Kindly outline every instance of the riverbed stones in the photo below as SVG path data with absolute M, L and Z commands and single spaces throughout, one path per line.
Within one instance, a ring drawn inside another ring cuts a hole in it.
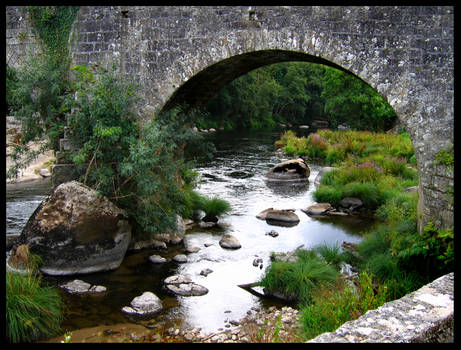
M 226 234 L 220 239 L 219 244 L 222 248 L 229 249 L 237 249 L 241 248 L 241 245 L 237 238 L 235 236 L 228 234 Z
M 198 253 L 196 252 L 200 251 L 200 247 L 187 247 L 186 250 L 187 253 Z
M 107 288 L 103 286 L 97 285 L 91 285 L 91 284 L 78 279 L 74 280 L 66 283 L 59 286 L 60 288 L 65 289 L 68 293 L 73 294 L 84 294 L 99 293 L 103 293 L 107 291 Z
M 182 296 L 199 296 L 204 295 L 208 293 L 208 289 L 207 288 L 192 281 L 188 276 L 182 275 L 174 275 L 166 278 L 164 281 L 165 286 L 167 289 L 175 294 Z
M 340 206 L 349 210 L 349 211 L 353 211 L 363 206 L 363 202 L 359 199 L 354 197 L 346 197 L 341 200 L 339 204 L 340 204 Z
M 178 245 L 183 241 L 186 230 L 186 225 L 182 217 L 176 214 L 176 230 L 167 229 L 164 233 L 160 233 L 156 234 L 152 237 L 144 238 L 146 237 L 133 237 L 129 245 L 128 250 L 131 251 L 136 251 L 148 248 L 161 249 L 167 249 L 167 245 Z
M 131 227 L 128 222 L 126 213 L 111 202 L 105 197 L 88 187 L 76 181 L 60 184 L 38 207 L 29 219 L 20 235 L 19 242 L 23 244 L 28 244 L 31 251 L 42 258 L 42 265 L 40 269 L 43 273 L 51 275 L 66 275 L 90 273 L 115 269 L 119 267 L 125 255 L 131 236 Z
M 274 230 L 272 230 L 268 232 L 264 235 L 268 235 L 275 238 L 276 237 L 280 234 L 276 231 Z
M 330 211 L 334 209 L 331 205 L 330 203 L 317 203 L 300 210 L 302 211 L 308 215 L 323 215 Z
M 186 263 L 188 260 L 186 255 L 182 254 L 178 254 L 173 257 L 173 261 L 180 263 Z
M 281 225 L 285 224 L 288 225 L 296 225 L 300 220 L 296 213 L 295 214 L 293 210 L 279 210 L 275 209 L 267 211 L 265 217 L 268 224 L 275 224 L 279 223 Z
M 140 316 L 148 314 L 152 314 L 160 311 L 163 307 L 161 300 L 153 293 L 149 291 L 146 291 L 140 296 L 134 298 L 131 303 L 130 306 L 126 306 L 122 308 L 122 312 L 133 315 L 140 315 Z
M 267 172 L 265 175 L 267 181 L 274 182 L 294 182 L 307 181 L 310 174 L 310 170 L 308 166 L 303 159 L 299 158 L 285 161 L 278 164 Z
M 207 275 L 213 272 L 213 270 L 212 269 L 206 268 L 202 270 L 201 269 L 200 275 L 205 276 L 203 277 L 209 276 Z
M 150 261 L 155 264 L 159 264 L 167 262 L 167 259 L 158 255 L 154 255 L 156 254 L 149 256 L 149 261 Z

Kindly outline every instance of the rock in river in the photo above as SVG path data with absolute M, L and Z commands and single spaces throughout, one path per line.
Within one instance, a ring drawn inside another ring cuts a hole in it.
M 309 206 L 301 210 L 308 215 L 323 215 L 330 211 L 334 209 L 329 203 L 318 203 Z
M 174 276 L 167 277 L 164 281 L 166 288 L 172 292 L 178 295 L 185 296 L 200 296 L 208 293 L 208 289 L 201 285 L 194 283 L 188 276 L 180 275 L 172 275 Z
M 154 255 L 156 254 L 149 256 L 149 261 L 152 261 L 150 262 L 157 264 L 164 263 L 168 260 L 167 259 L 158 255 Z
M 66 275 L 90 273 L 115 269 L 119 267 L 125 255 L 131 236 L 131 227 L 128 222 L 126 213 L 106 198 L 90 188 L 76 181 L 60 184 L 37 208 L 27 222 L 19 238 L 20 244 L 28 244 L 31 252 L 41 256 L 43 264 L 40 269 L 43 273 L 51 275 Z
M 241 248 L 241 245 L 237 238 L 234 236 L 229 234 L 225 234 L 220 240 L 219 243 L 222 248 L 233 249 L 237 249 Z
M 69 293 L 72 294 L 100 293 L 102 293 L 106 291 L 106 287 L 93 285 L 93 286 L 90 284 L 81 280 L 76 279 L 76 280 L 68 282 L 59 286 L 64 289 Z
M 156 312 L 162 309 L 163 307 L 161 300 L 152 292 L 146 291 L 140 296 L 134 298 L 131 303 L 131 307 L 129 306 L 122 307 L 122 311 L 129 314 L 142 315 L 151 314 Z
M 290 160 L 280 163 L 267 172 L 265 176 L 267 181 L 278 182 L 291 182 L 308 181 L 310 170 L 304 160 L 299 158 Z

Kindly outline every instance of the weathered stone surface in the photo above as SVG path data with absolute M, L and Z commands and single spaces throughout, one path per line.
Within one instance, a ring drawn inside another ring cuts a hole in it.
M 200 296 L 208 293 L 208 289 L 201 285 L 194 283 L 188 276 L 182 275 L 172 275 L 174 276 L 167 277 L 164 281 L 166 288 L 175 294 L 183 296 Z
M 142 315 L 151 314 L 160 311 L 163 307 L 161 300 L 152 292 L 146 291 L 140 296 L 134 298 L 131 303 L 131 307 L 127 306 L 122 308 L 122 312 L 129 314 Z
M 346 322 L 334 332 L 324 333 L 309 341 L 313 343 L 348 342 L 356 343 L 367 342 L 399 343 L 446 342 L 454 342 L 454 273 L 450 273 L 437 279 L 431 283 L 397 300 L 389 302 L 375 310 L 370 310 L 364 315 L 355 320 Z
M 267 213 L 270 211 L 274 210 L 274 208 L 269 208 L 267 209 L 266 209 L 262 211 L 256 215 L 256 218 L 263 220 L 266 220 Z
M 160 263 L 164 263 L 168 260 L 167 259 L 162 257 L 158 255 L 152 255 L 149 257 L 149 261 L 153 262 L 151 263 L 156 263 L 156 264 Z
M 174 261 L 180 263 L 186 263 L 188 260 L 186 255 L 182 254 L 177 254 L 179 255 L 175 255 L 173 258 Z
M 274 230 L 272 230 L 268 232 L 264 235 L 268 235 L 275 238 L 276 237 L 280 234 L 276 231 Z
M 300 221 L 298 216 L 291 210 L 279 210 L 275 209 L 268 211 L 265 216 L 268 223 L 276 225 L 279 223 L 282 227 L 284 223 L 290 225 L 296 225 Z
M 90 273 L 118 268 L 124 257 L 131 237 L 131 229 L 124 211 L 120 209 L 107 199 L 91 189 L 75 181 L 59 185 L 39 206 L 26 224 L 20 236 L 20 243 L 29 245 L 30 251 L 41 256 L 42 260 L 41 271 L 46 274 L 55 275 L 68 275 L 80 273 Z
M 454 140 L 454 6 L 257 6 L 208 7 L 183 6 L 174 8 L 158 6 L 132 6 L 124 13 L 121 6 L 81 6 L 69 42 L 72 64 L 101 64 L 117 62 L 125 74 L 138 80 L 142 88 L 141 92 L 151 110 L 167 109 L 182 102 L 194 107 L 203 105 L 224 86 L 239 76 L 264 65 L 288 61 L 300 61 L 320 63 L 347 70 L 359 77 L 382 95 L 392 106 L 412 140 L 418 165 L 421 188 L 420 212 L 422 216 L 420 227 L 435 218 L 436 224 L 447 227 L 453 225 L 453 208 L 447 195 L 447 190 L 436 178 L 444 175 L 452 186 L 454 177 L 436 164 L 435 153 L 453 147 Z M 27 15 L 23 14 L 21 6 L 6 6 L 6 54 L 9 65 L 17 66 L 30 48 L 36 51 L 38 43 Z
M 308 215 L 322 215 L 334 209 L 329 203 L 318 203 L 309 206 L 301 210 Z
M 363 202 L 360 199 L 352 197 L 346 197 L 341 200 L 339 204 L 340 204 L 341 207 L 347 208 L 351 210 L 354 210 L 363 206 Z
M 213 272 L 213 270 L 208 268 L 203 269 L 200 273 L 200 275 L 202 275 L 206 277 L 209 274 Z
M 61 285 L 59 287 L 65 289 L 68 293 L 73 294 L 81 294 L 98 293 L 102 293 L 106 292 L 107 288 L 103 286 L 96 285 L 92 285 L 88 283 L 81 280 L 76 279 L 76 280 L 71 281 Z
M 198 253 L 196 252 L 200 251 L 200 247 L 187 247 L 186 250 L 187 253 Z
M 237 238 L 234 236 L 229 234 L 225 234 L 220 240 L 219 243 L 222 248 L 231 249 L 237 249 L 241 248 L 241 245 Z
M 307 181 L 310 174 L 310 170 L 306 163 L 301 159 L 292 159 L 278 164 L 270 170 L 265 174 L 266 180 L 270 181 L 281 182 L 292 182 Z

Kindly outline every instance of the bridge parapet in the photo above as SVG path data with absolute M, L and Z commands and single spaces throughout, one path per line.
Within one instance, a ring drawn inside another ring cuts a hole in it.
M 384 342 L 401 343 L 454 342 L 454 273 L 450 273 L 437 279 L 431 283 L 399 299 L 387 303 L 375 310 L 371 310 L 356 320 L 346 322 L 334 332 L 324 333 L 309 341 L 309 343 L 343 343 Z

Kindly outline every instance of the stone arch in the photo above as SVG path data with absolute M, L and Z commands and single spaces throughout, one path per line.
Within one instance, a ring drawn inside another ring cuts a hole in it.
M 436 162 L 435 156 L 439 151 L 453 148 L 454 135 L 454 10 L 452 6 L 292 6 L 180 6 L 176 7 L 148 6 L 81 6 L 69 43 L 73 64 L 87 64 L 116 61 L 128 75 L 135 77 L 140 83 L 150 111 L 162 109 L 174 95 L 182 93 L 181 87 L 198 82 L 194 77 L 221 62 L 232 62 L 232 57 L 273 50 L 292 52 L 327 61 L 350 72 L 363 80 L 385 97 L 409 132 L 417 158 L 420 183 L 419 210 L 422 215 L 421 228 L 428 220 L 440 227 L 453 227 L 453 206 L 446 187 L 454 185 L 454 173 L 447 167 Z M 22 48 L 16 36 L 23 31 L 16 7 L 7 7 L 7 57 Z
M 168 109 L 181 99 L 193 106 L 199 104 L 198 95 L 202 93 L 205 100 L 209 98 L 223 86 L 237 77 L 266 64 L 297 60 L 325 64 L 347 72 L 364 81 L 379 93 L 388 101 L 407 130 L 414 147 L 418 165 L 418 174 L 420 179 L 418 209 L 419 217 L 418 227 L 420 232 L 428 221 L 434 221 L 440 227 L 449 227 L 453 221 L 453 208 L 443 193 L 432 191 L 434 180 L 433 160 L 436 150 L 446 149 L 452 146 L 453 134 L 452 125 L 441 131 L 447 135 L 436 140 L 438 144 L 431 147 L 424 141 L 420 141 L 428 132 L 428 115 L 434 112 L 429 102 L 434 98 L 428 96 L 428 91 L 422 88 L 417 76 L 410 66 L 400 63 L 392 65 L 392 70 L 387 69 L 391 59 L 382 53 L 377 39 L 372 41 L 370 47 L 365 48 L 365 43 L 353 46 L 334 37 L 308 30 L 303 34 L 284 29 L 277 31 L 254 31 L 226 34 L 241 37 L 233 38 L 232 45 L 225 45 L 228 39 L 218 36 L 207 42 L 209 46 L 216 49 L 215 55 L 207 54 L 203 55 L 204 47 L 198 47 L 195 55 L 185 55 L 173 65 L 164 83 L 172 85 L 159 91 L 169 91 L 162 98 L 163 102 L 161 109 Z M 199 88 L 205 81 L 207 86 L 215 82 L 216 89 Z M 443 206 L 434 208 L 434 198 Z M 445 184 L 451 180 L 445 177 L 441 180 Z M 400 62 L 404 62 L 408 58 L 403 57 Z M 430 164 L 427 158 L 432 158 Z

